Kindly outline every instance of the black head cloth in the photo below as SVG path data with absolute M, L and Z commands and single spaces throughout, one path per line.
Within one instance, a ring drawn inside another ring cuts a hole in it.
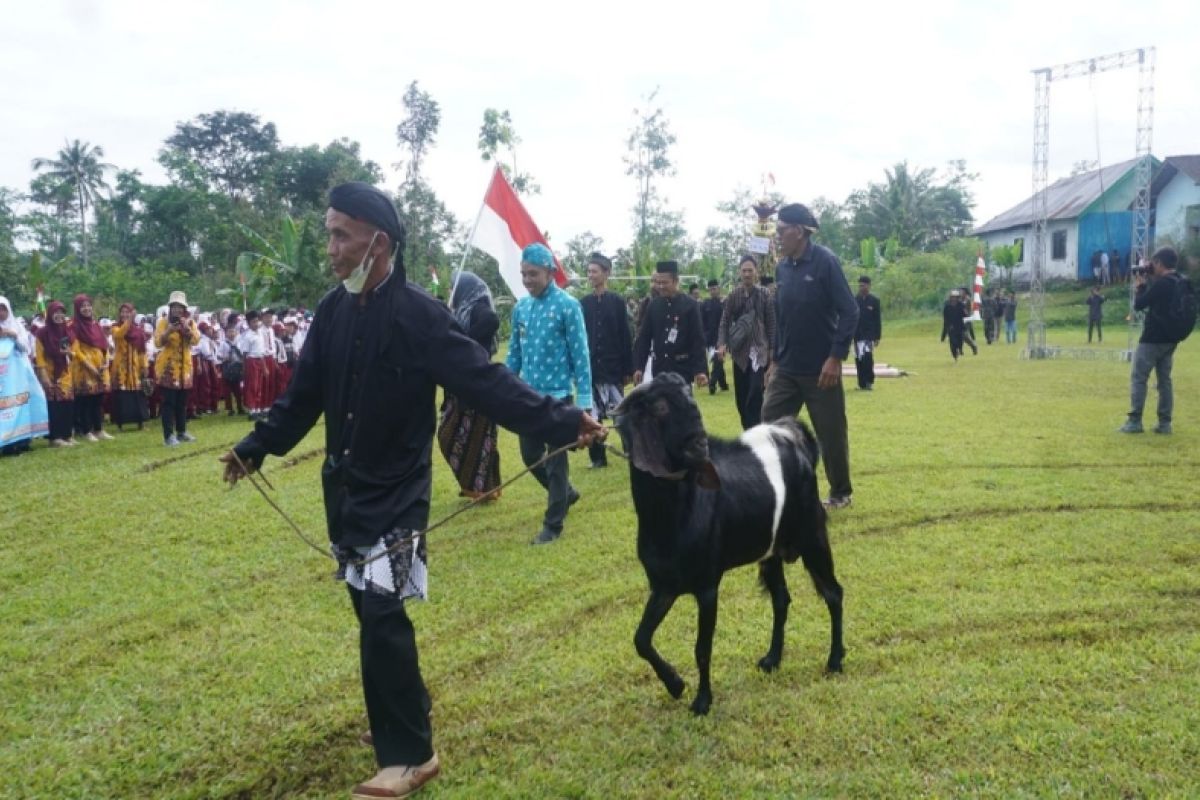
M 815 230 L 819 229 L 819 224 L 817 220 L 810 210 L 802 204 L 795 203 L 787 205 L 780 209 L 778 216 L 780 221 L 786 224 L 793 225 L 800 225 Z
M 391 199 L 380 190 L 364 182 L 355 181 L 341 184 L 332 188 L 329 195 L 329 206 L 334 209 L 362 222 L 372 225 L 387 235 L 395 249 L 394 264 L 396 269 L 403 271 L 403 252 L 406 238 L 404 226 Z
M 669 274 L 678 275 L 679 271 L 679 267 L 677 262 L 673 260 L 666 261 L 661 261 L 656 263 L 656 272 Z

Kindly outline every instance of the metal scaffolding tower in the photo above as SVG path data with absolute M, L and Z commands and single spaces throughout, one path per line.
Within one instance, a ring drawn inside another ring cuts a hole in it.
M 1029 250 L 1031 270 L 1030 318 L 1025 356 L 1031 358 L 1049 358 L 1058 354 L 1046 345 L 1044 284 L 1048 216 L 1047 193 L 1049 174 L 1049 99 L 1051 82 L 1136 66 L 1139 70 L 1135 182 L 1136 192 L 1133 208 L 1131 267 L 1148 258 L 1151 245 L 1149 219 L 1152 166 L 1151 149 L 1154 93 L 1153 84 L 1156 54 L 1155 48 L 1149 47 L 1034 70 L 1035 86 L 1033 164 L 1033 202 L 1032 245 Z M 1131 288 L 1130 303 L 1131 326 L 1133 321 Z

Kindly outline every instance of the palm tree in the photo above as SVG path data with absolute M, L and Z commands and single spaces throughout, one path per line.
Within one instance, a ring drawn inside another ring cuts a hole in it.
M 32 161 L 32 168 L 36 171 L 46 171 L 47 176 L 59 182 L 60 186 L 68 187 L 76 194 L 80 212 L 81 244 L 84 267 L 88 266 L 86 219 L 88 204 L 95 204 L 100 197 L 100 191 L 110 189 L 104 179 L 104 172 L 115 167 L 100 160 L 105 155 L 101 146 L 93 146 L 77 139 L 67 143 L 59 152 L 56 159 L 37 158 Z

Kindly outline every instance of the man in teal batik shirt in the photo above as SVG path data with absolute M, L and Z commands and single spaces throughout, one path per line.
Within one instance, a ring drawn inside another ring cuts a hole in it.
M 579 302 L 555 285 L 553 278 L 556 267 L 553 255 L 545 245 L 534 243 L 523 249 L 521 268 L 522 284 L 530 294 L 518 302 L 513 311 L 507 366 L 537 391 L 558 399 L 571 399 L 573 395 L 577 404 L 586 411 L 592 407 L 590 360 L 584 319 Z M 548 544 L 560 537 L 569 507 L 579 499 L 579 494 L 569 483 L 569 462 L 564 451 L 531 472 L 548 492 L 548 503 L 542 529 L 533 540 L 533 544 Z M 521 436 L 519 440 L 523 461 L 528 466 L 535 463 L 547 453 L 546 441 Z

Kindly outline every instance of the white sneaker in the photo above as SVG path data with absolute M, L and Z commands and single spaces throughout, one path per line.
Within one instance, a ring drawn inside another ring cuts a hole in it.
M 165 446 L 170 447 L 177 447 L 180 443 L 175 435 L 170 435 L 165 441 Z
M 101 440 L 95 434 L 90 432 L 85 436 L 86 440 L 92 442 L 97 442 Z
M 96 434 L 101 440 L 112 440 L 116 437 L 114 437 L 105 431 L 102 431 Z
M 181 442 L 187 443 L 196 442 L 196 437 L 189 433 L 185 432 L 178 435 L 178 440 Z

